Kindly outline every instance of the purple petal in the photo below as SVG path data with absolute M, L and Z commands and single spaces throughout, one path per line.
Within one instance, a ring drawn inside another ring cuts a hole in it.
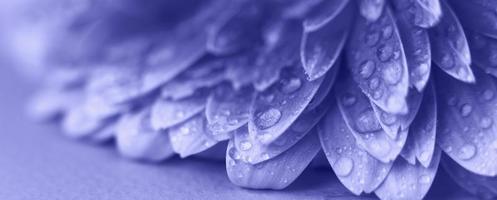
M 472 57 L 473 57 L 473 61 L 477 66 L 481 68 L 486 72 L 493 75 L 495 77 L 497 77 L 497 39 L 491 38 L 473 31 L 466 30 L 467 37 Z
M 218 141 L 207 134 L 206 120 L 203 113 L 199 113 L 185 122 L 169 129 L 169 135 L 171 143 L 172 149 L 177 153 L 183 158 L 196 154 L 205 150 L 215 145 Z
M 324 1 L 313 8 L 313 9 L 305 19 L 303 23 L 304 29 L 306 32 L 310 32 L 315 31 L 321 28 L 327 24 L 331 21 L 337 19 L 340 14 L 344 12 L 352 12 L 351 10 L 347 11 L 346 7 L 350 1 L 348 0 L 341 1 Z
M 369 21 L 376 21 L 382 15 L 384 7 L 385 7 L 385 0 L 360 0 L 359 2 L 360 14 Z
M 398 1 L 393 1 L 393 3 L 398 12 L 405 16 L 406 18 L 405 20 L 410 24 L 415 25 L 422 28 L 430 28 L 437 24 L 442 16 L 442 12 L 439 0 L 428 0 L 430 1 L 422 0 L 396 0 Z
M 440 68 L 453 77 L 462 81 L 471 83 L 476 80 L 470 67 L 471 61 L 471 57 L 466 37 L 460 24 L 458 19 L 449 6 L 442 0 L 442 9 L 444 14 L 439 24 L 428 30 L 432 47 L 432 59 Z
M 441 153 L 440 149 L 436 149 L 434 158 L 429 167 L 425 168 L 419 164 L 413 165 L 406 162 L 401 158 L 397 159 L 394 163 L 390 172 L 385 180 L 375 192 L 380 199 L 422 199 L 426 195 L 432 184 L 438 169 Z
M 234 141 L 230 141 L 227 151 L 226 160 L 226 165 L 228 176 L 232 183 L 244 187 L 259 189 L 281 189 L 286 187 L 296 179 L 309 164 L 321 148 L 319 145 L 319 140 L 316 133 L 310 133 L 291 148 L 278 156 L 274 158 L 258 164 L 252 165 L 242 161 L 239 152 L 234 146 Z
M 208 128 L 215 133 L 225 133 L 233 131 L 245 125 L 249 121 L 250 107 L 255 97 L 255 91 L 250 87 L 246 87 L 239 90 L 234 90 L 230 85 L 222 84 L 215 88 L 208 98 L 205 112 L 208 124 Z
M 251 114 L 248 126 L 250 134 L 262 140 L 260 141 L 267 144 L 273 141 L 286 131 L 304 110 L 312 99 L 323 81 L 323 77 L 314 81 L 307 81 L 303 72 L 303 69 L 299 66 L 295 66 L 282 71 L 280 82 L 274 85 L 267 90 L 258 94 L 251 109 Z
M 353 11 L 353 5 L 348 3 L 348 1 L 340 1 L 338 8 L 335 8 L 337 13 L 336 16 L 329 16 L 333 18 L 320 28 L 313 30 L 305 29 L 300 50 L 302 63 L 309 80 L 314 80 L 322 76 L 332 67 L 333 67 L 343 49 L 345 43 L 349 32 Z M 337 1 L 329 1 L 332 2 L 339 2 Z
M 424 29 L 415 26 L 409 23 L 407 13 L 409 13 L 404 10 L 400 10 L 396 12 L 397 24 L 402 41 L 405 53 L 408 66 L 409 76 L 409 80 L 410 86 L 415 86 L 417 90 L 421 92 L 427 84 L 430 75 L 431 65 L 431 54 L 430 43 L 428 35 L 428 32 Z
M 347 125 L 355 138 L 357 142 L 357 145 L 363 148 L 370 154 L 377 159 L 385 163 L 392 161 L 398 156 L 407 138 L 407 131 L 401 130 L 399 136 L 394 139 L 390 138 L 383 130 L 376 116 L 368 98 L 362 93 L 360 89 L 348 74 L 344 73 L 339 77 L 334 90 L 340 111 Z
M 477 81 L 475 84 L 467 84 L 454 79 L 441 73 L 437 73 L 436 80 L 439 113 L 439 117 L 437 130 L 437 144 L 453 159 L 459 164 L 468 170 L 481 175 L 492 176 L 497 175 L 497 154 L 495 153 L 497 141 L 497 127 L 495 122 L 497 119 L 497 98 L 495 98 L 495 92 L 497 91 L 496 80 L 492 77 L 477 69 L 474 70 Z
M 348 44 L 347 55 L 348 67 L 351 70 L 355 80 L 363 91 L 374 103 L 387 112 L 392 113 L 407 113 L 406 97 L 408 92 L 409 83 L 408 70 L 401 39 L 399 35 L 390 10 L 387 8 L 381 18 L 374 22 L 369 22 L 365 19 L 360 17 L 356 20 L 356 25 Z
M 199 93 L 196 95 L 194 95 L 185 99 L 176 100 L 158 99 L 154 102 L 151 108 L 151 125 L 154 130 L 163 130 L 168 128 L 179 124 L 185 121 L 195 115 L 203 111 L 205 107 L 207 99 L 207 93 Z
M 333 100 L 328 103 L 333 104 L 327 115 L 319 126 L 319 134 L 322 147 L 330 164 L 340 181 L 352 192 L 357 195 L 359 195 L 363 192 L 369 193 L 375 190 L 383 181 L 388 174 L 393 163 L 383 163 L 377 160 L 357 145 L 353 135 L 350 131 L 342 117 L 335 101 Z
M 485 0 L 474 0 L 470 1 L 462 0 L 453 0 L 449 2 L 454 10 L 456 12 L 465 28 L 468 28 L 486 35 L 497 39 L 497 16 L 495 13 L 497 8 L 497 4 L 493 1 Z
M 163 160 L 173 155 L 174 153 L 171 148 L 171 145 L 167 133 L 153 130 L 149 124 L 149 113 L 146 109 L 137 113 L 131 113 L 123 115 L 119 120 L 116 126 L 115 133 L 116 131 L 116 146 L 120 153 L 125 157 L 142 160 L 153 161 L 158 161 Z

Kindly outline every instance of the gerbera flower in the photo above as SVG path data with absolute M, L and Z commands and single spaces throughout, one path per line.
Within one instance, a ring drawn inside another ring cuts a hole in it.
M 75 9 L 65 8 L 66 12 L 47 21 L 57 21 L 48 31 L 45 59 L 47 82 L 30 109 L 37 118 L 59 118 L 64 132 L 72 137 L 96 141 L 115 139 L 117 148 L 123 156 L 141 160 L 160 161 L 177 154 L 182 157 L 194 156 L 213 148 L 225 148 L 226 171 L 230 180 L 238 186 L 261 189 L 282 189 L 291 184 L 322 150 L 340 182 L 354 194 L 375 193 L 380 199 L 422 199 L 430 188 L 440 165 L 464 188 L 480 197 L 495 198 L 497 194 L 497 123 L 496 73 L 497 61 L 497 3 L 489 0 L 398 0 L 394 1 L 376 0 L 249 1 L 239 0 L 199 1 L 190 0 L 181 2 L 161 1 L 134 2 L 88 1 Z

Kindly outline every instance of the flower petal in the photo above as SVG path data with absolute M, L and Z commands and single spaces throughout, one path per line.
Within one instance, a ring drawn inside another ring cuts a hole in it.
M 497 196 L 497 177 L 493 177 L 483 176 L 479 175 L 467 170 L 462 167 L 457 163 L 447 157 L 443 157 L 441 163 L 445 170 L 451 177 L 454 181 L 464 189 L 478 196 L 483 199 L 495 199 Z
M 210 32 L 207 43 L 207 50 L 215 54 L 227 54 L 234 53 L 253 46 L 258 43 L 262 43 L 262 38 L 260 38 L 260 32 L 263 25 L 263 21 L 268 14 L 267 8 L 264 7 L 264 3 L 256 3 L 249 1 L 242 3 L 235 8 L 226 8 L 219 12 L 230 12 L 237 11 L 233 13 L 232 17 L 227 20 L 221 26 L 217 27 Z
M 281 189 L 286 187 L 296 179 L 309 164 L 321 148 L 319 145 L 319 140 L 316 133 L 310 133 L 291 148 L 278 156 L 272 159 L 253 165 L 247 163 L 240 160 L 240 156 L 237 149 L 233 146 L 235 145 L 233 139 L 228 145 L 226 159 L 226 165 L 228 176 L 232 183 L 244 187 L 259 189 Z
M 47 89 L 42 89 L 33 96 L 28 105 L 27 111 L 29 116 L 37 120 L 50 120 L 55 118 L 71 108 L 83 97 L 81 91 L 77 90 L 71 91 L 73 90 L 67 91 L 58 89 L 46 88 Z
M 398 12 L 405 16 L 409 24 L 415 25 L 422 28 L 430 28 L 437 24 L 442 16 L 442 12 L 440 2 L 439 0 L 432 0 L 428 1 L 422 0 L 396 0 L 398 1 L 393 1 L 393 3 Z
M 373 103 L 371 104 L 377 118 L 380 124 L 387 135 L 393 139 L 395 139 L 400 130 L 404 130 L 408 128 L 414 119 L 418 112 L 424 94 L 414 89 L 410 89 L 407 98 L 408 111 L 407 114 L 392 114 L 384 111 Z
M 497 15 L 495 14 L 497 7 L 497 3 L 492 1 L 484 0 L 475 0 L 471 1 L 459 0 L 453 0 L 449 2 L 452 7 L 459 17 L 462 24 L 467 28 L 472 29 L 476 31 L 486 35 L 497 39 Z
M 256 63 L 258 56 L 256 50 L 245 52 L 229 57 L 225 59 L 226 71 L 226 79 L 231 82 L 235 89 L 239 89 L 245 86 L 252 85 L 255 80 L 259 75 L 258 67 L 254 67 L 258 63 Z M 266 67 L 270 68 L 267 65 Z
M 163 98 L 176 100 L 188 97 L 192 95 L 200 89 L 213 87 L 226 79 L 225 76 L 225 71 L 224 64 L 221 59 L 215 59 L 207 56 L 201 59 L 196 63 L 170 81 L 164 84 L 161 88 L 161 97 Z
M 361 15 L 369 21 L 376 21 L 382 15 L 384 7 L 385 7 L 385 0 L 360 0 L 359 2 L 359 6 Z
M 396 12 L 397 24 L 402 41 L 405 53 L 408 66 L 409 76 L 409 80 L 410 86 L 415 86 L 417 90 L 421 92 L 427 84 L 430 75 L 431 67 L 431 54 L 430 43 L 428 33 L 425 29 L 417 27 L 408 22 L 408 13 L 404 10 L 400 10 Z M 438 2 L 438 0 L 434 0 L 434 1 Z
M 333 66 L 341 52 L 345 43 L 349 32 L 353 11 L 353 5 L 347 1 L 330 1 L 337 5 L 334 5 L 336 14 L 333 14 L 328 22 L 320 28 L 313 30 L 305 29 L 300 49 L 302 63 L 309 80 L 314 80 L 322 76 Z
M 207 99 L 207 93 L 199 93 L 196 95 L 194 95 L 185 99 L 177 100 L 169 100 L 160 98 L 156 100 L 153 104 L 151 108 L 151 127 L 155 130 L 163 130 L 168 128 L 179 124 L 185 121 L 198 113 L 202 112 L 205 107 Z
M 437 73 L 436 79 L 437 87 L 439 114 L 437 137 L 437 144 L 453 159 L 462 166 L 468 170 L 481 175 L 492 176 L 497 175 L 497 155 L 496 151 L 497 137 L 497 99 L 494 94 L 497 90 L 496 81 L 494 78 L 475 68 L 474 70 L 477 80 L 476 84 L 466 84 L 452 78 L 441 73 Z
M 433 161 L 427 169 L 419 164 L 412 165 L 400 158 L 395 161 L 390 172 L 385 180 L 375 192 L 376 195 L 381 199 L 422 199 L 426 195 L 432 184 L 438 169 L 441 153 L 440 149 L 436 149 Z
M 311 130 L 327 112 L 330 105 L 329 103 L 323 103 L 311 110 L 306 109 L 288 129 L 278 137 L 275 141 L 267 144 L 260 141 L 263 140 L 246 133 L 246 130 L 238 130 L 234 135 L 234 139 L 233 139 L 235 146 L 239 153 L 241 160 L 247 163 L 256 164 L 273 158 L 278 156 L 292 147 L 311 131 Z M 325 102 L 329 102 L 334 99 L 334 95 L 330 94 L 326 98 Z M 246 127 L 242 127 L 242 129 L 246 129 Z
M 149 113 L 147 110 L 143 110 L 136 113 L 129 113 L 124 115 L 118 120 L 115 131 L 116 133 L 116 146 L 120 153 L 125 157 L 142 160 L 153 161 L 158 161 L 163 160 L 173 155 L 174 153 L 171 148 L 171 145 L 167 133 L 158 131 L 152 130 L 149 124 Z
M 224 133 L 233 131 L 245 125 L 249 121 L 250 107 L 255 97 L 255 91 L 250 87 L 246 87 L 239 90 L 234 90 L 229 84 L 222 84 L 215 88 L 208 98 L 205 112 L 208 124 L 208 128 L 214 133 Z
M 340 111 L 346 123 L 356 140 L 358 145 L 366 150 L 370 154 L 377 159 L 385 163 L 392 161 L 398 156 L 407 138 L 407 131 L 401 130 L 398 137 L 394 139 L 390 138 L 383 130 L 376 116 L 368 98 L 363 94 L 359 88 L 348 74 L 342 73 L 336 83 L 334 90 Z
M 333 68 L 329 70 L 325 76 L 323 81 L 321 85 L 317 91 L 316 94 L 306 108 L 306 110 L 313 110 L 317 107 L 321 105 L 328 97 L 332 88 L 335 83 L 336 78 L 339 72 L 342 65 L 343 65 L 342 60 L 340 57 L 339 60 L 334 64 L 338 66 L 331 67 Z
M 377 160 L 360 147 L 358 147 L 353 135 L 350 131 L 342 117 L 334 99 L 328 103 L 332 104 L 328 113 L 319 126 L 318 132 L 320 137 L 321 144 L 328 160 L 339 180 L 352 192 L 357 195 L 359 195 L 363 192 L 369 193 L 375 190 L 383 181 L 388 174 L 393 163 L 383 163 Z
M 282 134 L 283 134 L 305 109 L 315 95 L 324 78 L 320 78 L 314 81 L 307 81 L 303 72 L 303 69 L 299 66 L 293 66 L 282 71 L 280 82 L 272 86 L 267 90 L 258 94 L 252 106 L 250 119 L 248 124 L 249 132 L 252 136 L 256 136 L 262 140 L 260 141 L 267 144 L 272 142 Z
M 432 59 L 439 67 L 447 73 L 455 78 L 465 82 L 474 82 L 475 80 L 473 73 L 470 67 L 471 61 L 471 57 L 466 37 L 460 24 L 458 19 L 446 2 L 441 0 L 442 9 L 444 14 L 439 24 L 430 29 L 429 32 L 430 39 L 432 46 Z
M 225 18 L 229 16 L 228 12 L 223 12 L 232 5 L 229 1 L 220 0 L 203 4 L 204 7 L 192 17 L 180 23 L 178 27 L 161 38 L 164 40 L 155 45 L 146 59 L 146 68 L 142 78 L 142 91 L 147 92 L 152 90 L 169 81 L 190 66 L 199 59 L 206 53 L 207 34 L 206 30 L 218 26 Z
M 347 0 L 342 1 L 324 1 L 313 8 L 313 9 L 305 19 L 303 23 L 304 29 L 306 32 L 310 32 L 315 31 L 321 28 L 327 24 L 332 20 L 336 19 L 338 15 L 342 13 L 347 5 L 351 1 Z
M 466 30 L 467 37 L 469 45 L 473 59 L 473 61 L 477 66 L 481 68 L 487 73 L 491 74 L 495 77 L 497 77 L 497 39 L 491 38 L 473 31 Z
M 409 135 L 407 141 L 414 141 L 414 150 L 417 160 L 427 169 L 432 160 L 433 154 L 435 147 L 435 141 L 437 125 L 437 109 L 436 94 L 434 89 L 433 84 L 428 84 L 427 88 L 423 97 L 423 101 L 418 113 L 415 118 L 413 122 L 409 128 Z
M 357 17 L 355 28 L 348 43 L 347 56 L 348 66 L 352 73 L 355 80 L 363 91 L 374 103 L 387 112 L 392 113 L 407 113 L 407 108 L 405 98 L 407 96 L 409 84 L 408 69 L 401 40 L 395 23 L 390 10 L 387 8 L 381 18 L 374 22 L 368 22 L 365 18 Z
M 299 47 L 302 34 L 302 29 L 301 24 L 294 21 L 289 21 L 271 26 L 270 30 L 266 31 L 266 43 L 268 43 L 269 48 L 265 48 L 259 53 L 257 62 L 254 71 L 258 72 L 253 84 L 258 91 L 264 91 L 276 82 L 278 81 L 282 68 L 294 65 L 298 60 Z
M 172 149 L 176 152 L 183 158 L 187 157 L 191 155 L 196 154 L 205 150 L 215 145 L 218 141 L 213 138 L 206 132 L 209 131 L 206 126 L 206 120 L 203 113 L 199 113 L 185 122 L 169 129 L 169 135 L 171 143 Z

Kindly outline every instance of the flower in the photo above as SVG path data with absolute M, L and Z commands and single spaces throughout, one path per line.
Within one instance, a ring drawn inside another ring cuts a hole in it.
M 203 1 L 188 0 L 183 2 L 150 1 L 146 3 L 102 1 L 88 1 L 77 9 L 70 9 L 49 31 L 44 64 L 52 66 L 47 71 L 45 85 L 30 108 L 35 117 L 60 119 L 64 132 L 71 137 L 95 141 L 115 139 L 117 148 L 123 156 L 139 160 L 160 161 L 177 154 L 182 157 L 197 155 L 209 149 L 226 147 L 226 169 L 230 180 L 238 186 L 261 189 L 282 189 L 292 183 L 321 151 L 343 185 L 355 194 L 374 193 L 381 199 L 422 199 L 428 191 L 437 173 L 440 163 L 456 182 L 472 193 L 487 198 L 495 198 L 497 167 L 496 85 L 497 49 L 497 3 L 487 0 L 408 0 L 308 1 L 290 0 L 255 1 L 235 0 Z

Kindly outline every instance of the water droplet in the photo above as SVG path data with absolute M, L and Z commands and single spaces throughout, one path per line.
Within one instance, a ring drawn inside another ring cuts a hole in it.
M 271 108 L 267 110 L 258 114 L 256 119 L 255 122 L 259 129 L 266 129 L 271 127 L 278 123 L 281 117 L 282 113 L 278 109 L 274 108 Z
M 238 161 L 240 159 L 240 155 L 236 149 L 234 148 L 230 148 L 228 152 L 228 154 L 230 157 L 231 158 L 236 161 L 237 159 Z
M 370 33 L 365 35 L 365 41 L 367 45 L 371 47 L 377 44 L 380 38 L 380 36 L 378 32 L 372 32 Z
M 493 121 L 488 117 L 482 117 L 480 120 L 479 124 L 481 128 L 485 129 L 490 128 L 493 123 Z
M 389 26 L 385 27 L 382 31 L 382 35 L 384 39 L 388 39 L 392 36 L 393 30 L 392 26 Z
M 264 160 L 268 160 L 270 157 L 268 153 L 263 153 L 262 156 L 263 161 Z
M 369 133 L 375 131 L 377 131 L 381 129 L 381 127 L 374 114 L 374 111 L 371 109 L 366 109 L 361 113 L 357 119 L 356 124 L 356 128 L 358 132 L 363 133 Z
M 371 150 L 377 154 L 382 156 L 386 156 L 390 151 L 391 150 L 391 146 L 387 141 L 383 140 L 378 140 L 376 139 L 372 141 L 371 146 Z
M 186 135 L 190 134 L 190 128 L 185 126 L 184 126 L 180 128 L 180 131 L 182 135 Z
M 397 123 L 397 116 L 395 115 L 384 112 L 383 111 L 381 115 L 383 123 L 385 123 L 387 125 L 391 125 L 395 123 L 396 121 Z
M 242 141 L 240 144 L 240 149 L 244 151 L 246 151 L 252 148 L 252 143 L 251 143 L 248 141 Z
M 347 176 L 352 172 L 354 165 L 354 164 L 353 160 L 347 157 L 340 157 L 335 163 L 333 167 L 334 170 L 337 175 L 342 177 Z
M 382 91 L 384 90 L 379 89 L 381 90 L 375 90 L 372 96 L 373 99 L 377 100 L 382 96 L 383 92 Z
M 426 151 L 425 151 L 421 152 L 421 153 L 419 157 L 420 161 L 427 162 L 430 158 L 430 152 Z
M 491 90 L 489 89 L 485 89 L 487 90 L 483 91 L 482 96 L 481 94 L 482 99 L 487 101 L 493 99 L 494 96 L 494 92 Z
M 342 96 L 342 102 L 344 106 L 351 106 L 356 103 L 357 99 L 355 96 L 349 93 L 347 93 Z
M 379 86 L 379 79 L 375 77 L 371 79 L 369 83 L 369 88 L 373 90 L 377 89 Z
M 393 51 L 394 51 L 392 46 L 390 45 L 381 45 L 377 50 L 377 56 L 380 61 L 385 62 L 391 59 L 393 55 Z
M 469 115 L 472 111 L 472 106 L 468 104 L 463 104 L 460 109 L 460 114 L 464 117 L 470 116 Z
M 418 67 L 417 69 L 417 73 L 420 75 L 425 75 L 429 70 L 429 65 L 425 63 L 421 63 Z
M 295 77 L 289 80 L 283 82 L 282 84 L 281 91 L 287 94 L 288 94 L 292 93 L 296 91 L 301 87 L 302 83 L 300 79 Z
M 385 63 L 383 70 L 382 69 L 383 75 L 383 79 L 384 79 L 386 83 L 392 84 L 396 84 L 401 80 L 402 76 L 402 69 L 398 64 L 394 63 L 387 63 L 386 65 Z
M 463 146 L 459 151 L 458 157 L 461 159 L 466 160 L 468 160 L 472 158 L 476 155 L 476 147 L 474 145 L 470 144 L 467 144 Z
M 431 177 L 426 175 L 423 175 L 419 177 L 419 183 L 424 184 L 429 184 L 431 181 Z
M 375 62 L 374 62 L 370 60 L 365 60 L 360 66 L 360 70 L 359 74 L 360 74 L 362 78 L 366 79 L 370 77 L 373 73 L 375 69 Z
M 440 66 L 446 69 L 451 69 L 453 67 L 454 63 L 452 56 L 448 54 L 444 54 L 446 55 L 443 55 Z

